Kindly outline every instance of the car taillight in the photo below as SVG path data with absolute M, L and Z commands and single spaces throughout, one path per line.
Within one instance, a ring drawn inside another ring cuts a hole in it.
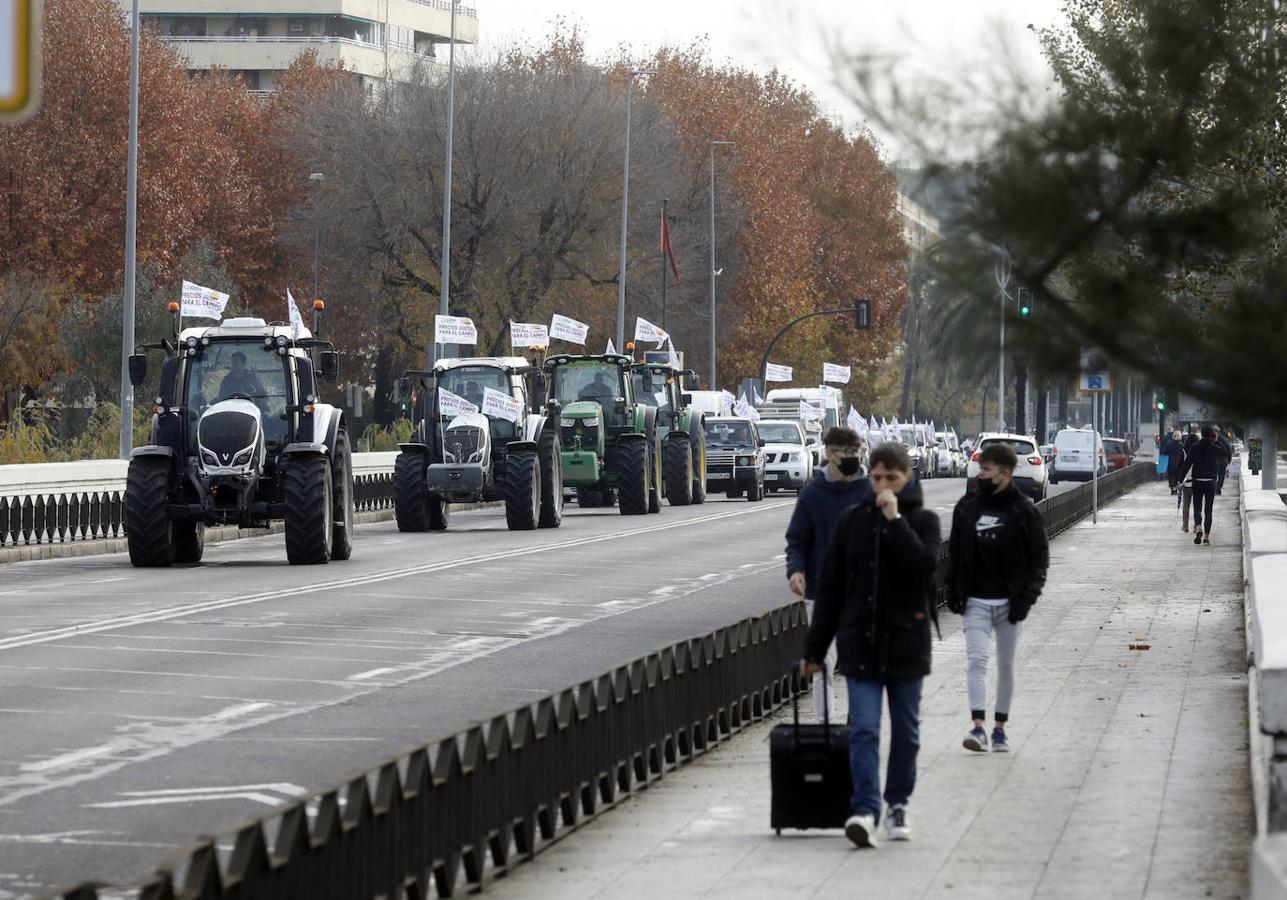
M 975 451 L 971 456 L 971 462 L 975 462 L 979 461 L 981 451 Z
M 1041 456 L 1033 456 L 1028 458 L 1028 462 L 1032 465 L 1037 466 L 1042 465 L 1044 461 Z

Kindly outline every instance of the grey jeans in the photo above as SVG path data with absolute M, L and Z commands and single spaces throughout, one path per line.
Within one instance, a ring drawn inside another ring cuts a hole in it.
M 1009 605 L 989 606 L 972 599 L 967 602 L 964 617 L 967 687 L 969 703 L 974 718 L 984 718 L 987 695 L 987 683 L 986 679 L 990 646 L 994 633 L 997 652 L 997 686 L 995 712 L 998 721 L 1007 721 L 1015 685 L 1014 665 L 1020 625 L 1008 622 Z
M 832 723 L 843 724 L 845 713 L 837 713 L 834 679 L 836 672 L 837 652 L 834 639 L 830 644 L 825 657 L 826 673 L 817 673 L 812 678 L 812 694 L 816 721 L 820 722 L 824 721 L 824 701 L 826 715 Z M 809 622 L 812 622 L 815 604 L 814 600 L 805 600 Z

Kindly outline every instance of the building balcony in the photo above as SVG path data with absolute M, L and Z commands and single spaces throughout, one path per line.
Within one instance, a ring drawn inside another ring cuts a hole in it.
M 431 56 L 416 52 L 412 47 L 391 43 L 386 47 L 353 38 L 326 36 L 275 36 L 245 35 L 223 36 L 165 36 L 161 38 L 174 47 L 190 70 L 206 70 L 216 66 L 233 71 L 286 70 L 305 49 L 316 49 L 320 64 L 334 66 L 342 63 L 348 72 L 379 79 L 402 80 L 416 62 L 436 66 L 442 65 Z

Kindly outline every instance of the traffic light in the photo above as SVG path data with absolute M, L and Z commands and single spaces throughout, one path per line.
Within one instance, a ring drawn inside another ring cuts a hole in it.
M 870 327 L 870 300 L 858 300 L 854 308 L 855 322 L 855 327 L 859 330 L 868 330 Z
M 1018 314 L 1021 319 L 1032 319 L 1034 310 L 1033 296 L 1031 290 L 1024 288 L 1019 288 L 1017 292 L 1018 308 Z
M 1166 404 L 1165 397 L 1159 394 L 1154 396 L 1152 406 L 1153 410 L 1164 412 L 1166 411 Z

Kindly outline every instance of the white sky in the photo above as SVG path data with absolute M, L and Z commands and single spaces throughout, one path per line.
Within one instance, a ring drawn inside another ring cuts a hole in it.
M 859 124 L 858 114 L 835 84 L 829 65 L 828 42 L 840 41 L 850 50 L 867 49 L 908 56 L 911 65 L 932 67 L 941 73 L 977 69 L 980 59 L 997 52 L 1004 38 L 1019 61 L 1039 79 L 1044 70 L 1035 35 L 1026 28 L 1030 24 L 1040 27 L 1059 21 L 1059 0 L 649 0 L 642 2 L 623 0 L 467 0 L 478 8 L 482 48 L 516 38 L 538 40 L 549 32 L 552 20 L 560 17 L 580 25 L 592 58 L 626 44 L 640 56 L 666 43 L 683 45 L 707 37 L 714 61 L 731 60 L 764 72 L 776 66 L 813 92 L 824 110 L 843 117 L 847 126 Z

